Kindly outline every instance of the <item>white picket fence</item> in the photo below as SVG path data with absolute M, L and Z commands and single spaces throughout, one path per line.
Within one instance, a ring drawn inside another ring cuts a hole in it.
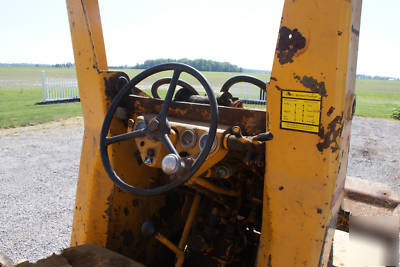
M 49 79 L 45 77 L 45 71 L 42 71 L 42 99 L 43 103 L 50 102 L 56 102 L 79 101 L 80 98 L 78 84 L 76 79 L 63 80 L 53 79 Z

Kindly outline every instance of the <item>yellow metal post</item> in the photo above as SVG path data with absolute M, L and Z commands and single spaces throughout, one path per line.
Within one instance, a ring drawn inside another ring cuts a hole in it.
M 329 1 L 303 0 L 285 2 L 271 79 L 267 92 L 267 129 L 274 134 L 274 139 L 267 144 L 266 153 L 266 173 L 265 178 L 262 233 L 257 261 L 257 266 L 326 266 L 330 250 L 337 212 L 341 203 L 346 173 L 351 121 L 354 104 L 354 89 L 361 6 L 361 0 L 335 0 Z
M 107 105 L 104 95 L 105 84 L 99 70 L 107 70 L 107 65 L 98 5 L 97 1 L 79 1 L 67 0 L 67 6 L 78 81 L 85 127 L 80 165 L 79 176 L 76 198 L 76 202 L 71 242 L 73 246 L 86 243 L 94 243 L 104 247 L 107 239 L 107 233 L 108 215 L 106 211 L 108 207 L 106 201 L 113 189 L 113 185 L 103 170 L 100 158 L 99 148 L 99 134 L 106 111 Z
M 163 197 L 155 197 L 150 199 L 138 198 L 115 187 L 105 172 L 100 159 L 99 144 L 100 132 L 104 118 L 111 100 L 110 95 L 118 90 L 115 78 L 122 76 L 127 77 L 125 73 L 108 71 L 98 3 L 97 0 L 67 0 L 67 6 L 79 88 L 84 120 L 84 133 L 75 208 L 71 241 L 71 246 L 92 243 L 120 252 L 150 264 L 154 258 L 151 252 L 154 246 L 151 242 L 143 246 L 143 239 L 140 228 L 143 222 L 153 217 L 163 203 Z M 110 159 L 116 171 L 128 183 L 142 188 L 148 186 L 159 170 L 147 167 L 137 161 L 135 155 L 138 151 L 134 141 L 130 140 L 121 143 L 117 143 L 109 147 Z M 121 120 L 115 119 L 111 125 L 110 132 L 114 135 L 126 132 L 126 127 Z

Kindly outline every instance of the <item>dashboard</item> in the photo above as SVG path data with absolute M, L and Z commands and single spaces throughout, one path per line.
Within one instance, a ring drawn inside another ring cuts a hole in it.
M 170 117 L 168 122 L 171 129 L 170 132 L 169 137 L 174 146 L 181 157 L 190 157 L 195 158 L 201 151 L 203 149 L 208 137 L 208 124 L 204 122 L 196 122 Z M 161 168 L 161 163 L 164 156 L 168 154 L 164 146 L 157 140 L 146 137 L 137 137 L 135 141 L 144 164 L 150 167 Z M 231 127 L 222 125 L 218 127 L 212 147 L 207 159 L 218 159 L 224 157 L 228 151 L 226 147 L 223 145 L 224 137 L 229 131 Z M 135 123 L 129 131 L 144 129 L 156 115 L 154 114 L 148 114 L 146 115 L 136 117 Z

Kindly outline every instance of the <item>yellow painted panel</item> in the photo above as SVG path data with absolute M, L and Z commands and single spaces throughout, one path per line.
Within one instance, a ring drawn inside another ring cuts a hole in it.
M 267 92 L 267 129 L 275 138 L 267 143 L 263 206 L 263 221 L 257 261 L 257 266 L 326 266 L 332 240 L 328 230 L 334 223 L 340 200 L 336 202 L 334 196 L 335 188 L 345 179 L 351 120 L 350 112 L 354 91 L 354 83 L 350 82 L 355 76 L 361 0 L 337 0 L 325 1 L 313 0 L 291 1 L 287 0 L 284 7 L 271 77 Z

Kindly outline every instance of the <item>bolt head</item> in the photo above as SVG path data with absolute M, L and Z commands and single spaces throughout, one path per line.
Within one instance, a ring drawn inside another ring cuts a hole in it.
M 156 132 L 154 131 L 158 130 L 160 122 L 159 121 L 155 116 L 153 119 L 151 119 L 148 125 L 148 129 L 152 132 Z

